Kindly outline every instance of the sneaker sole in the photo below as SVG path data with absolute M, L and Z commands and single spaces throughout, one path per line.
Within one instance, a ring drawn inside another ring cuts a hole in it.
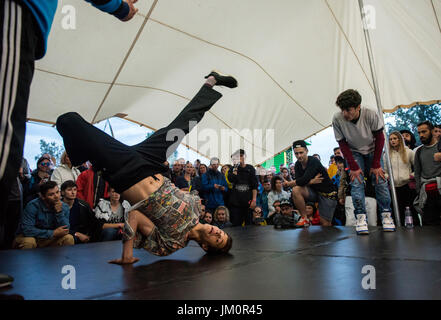
M 394 228 L 383 228 L 383 231 L 386 232 L 394 232 L 397 230 Z
M 357 235 L 368 235 L 369 233 L 369 231 L 356 231 Z

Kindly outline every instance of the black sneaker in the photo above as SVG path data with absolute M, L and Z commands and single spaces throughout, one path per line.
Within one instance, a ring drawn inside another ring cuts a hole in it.
M 211 76 L 212 76 L 216 79 L 216 83 L 215 85 L 221 86 L 225 86 L 230 88 L 234 88 L 238 86 L 237 81 L 234 77 L 230 76 L 224 75 L 219 74 L 218 72 L 212 71 L 209 75 L 205 76 L 205 80 L 206 79 Z
M 11 285 L 14 280 L 14 278 L 8 275 L 4 274 L 0 274 L 0 288 L 3 287 L 5 287 Z

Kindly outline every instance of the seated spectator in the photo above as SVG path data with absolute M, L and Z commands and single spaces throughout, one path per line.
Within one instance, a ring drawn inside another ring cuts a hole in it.
M 268 216 L 266 219 L 268 225 L 272 225 L 274 224 L 274 220 L 273 219 L 275 215 L 281 212 L 281 206 L 280 208 L 281 201 L 279 200 L 277 200 L 273 202 L 272 206 L 274 209 L 274 211 L 273 212 L 269 212 Z
M 400 132 L 404 139 L 405 143 L 405 144 L 410 150 L 414 150 L 417 146 L 417 144 L 416 139 L 414 135 L 410 130 L 404 129 L 405 130 L 400 130 Z
M 96 219 L 93 211 L 88 204 L 88 203 L 83 200 L 77 198 L 77 187 L 74 181 L 68 180 L 61 185 L 61 194 L 63 198 L 63 202 L 69 206 L 70 210 L 69 218 L 70 228 L 69 232 L 74 238 L 75 244 L 99 241 L 101 236 L 102 224 Z
M 190 192 L 193 191 L 194 179 L 192 178 L 193 170 L 193 166 L 190 162 L 185 165 L 184 174 L 181 175 L 176 178 L 176 187 L 184 191 Z
M 269 180 L 265 179 L 263 182 L 263 188 L 262 192 L 259 192 L 257 199 L 257 204 L 261 209 L 263 214 L 263 218 L 267 218 L 269 213 L 268 198 L 268 196 L 271 191 L 271 183 Z
M 321 225 L 320 220 L 320 216 L 319 214 L 316 206 L 315 203 L 309 202 L 307 203 L 306 204 L 306 208 L 307 216 L 312 225 Z
M 102 224 L 101 242 L 102 241 L 122 240 L 122 231 L 124 227 L 124 216 L 129 212 L 131 205 L 126 201 L 121 199 L 120 194 L 116 192 L 114 188 L 110 187 L 109 196 L 110 194 L 110 200 L 101 199 L 95 209 L 95 216 Z
M 70 224 L 69 221 L 69 206 L 61 201 L 60 192 L 56 182 L 49 181 L 40 185 L 40 197 L 29 202 L 26 206 L 23 212 L 13 247 L 20 249 L 28 249 L 52 246 L 59 246 L 74 245 L 74 239 L 69 233 Z
M 285 199 L 280 202 L 280 206 L 281 210 L 280 212 L 275 214 L 273 220 L 275 228 L 295 228 L 297 223 L 300 219 L 300 215 L 294 210 L 292 205 L 290 201 L 287 199 Z
M 290 199 L 291 194 L 283 190 L 283 180 L 280 176 L 276 176 L 272 178 L 271 183 L 271 187 L 272 191 L 268 194 L 268 206 L 269 212 L 268 216 L 274 215 L 275 209 L 272 204 L 277 200 Z
M 267 224 L 267 222 L 263 216 L 263 212 L 261 207 L 258 206 L 257 205 L 253 211 L 252 223 L 253 225 L 266 226 Z
M 206 212 L 206 208 L 204 204 L 201 204 L 201 213 L 199 217 L 199 223 L 204 224 L 205 224 L 205 220 L 204 220 Z
M 219 227 L 217 228 L 224 229 L 230 227 L 232 227 L 229 216 L 229 211 L 227 207 L 223 206 L 218 206 L 220 207 L 217 207 L 214 213 L 214 220 L 213 225 Z
M 95 208 L 100 199 L 109 198 L 108 188 L 109 189 L 108 183 L 102 178 L 101 173 L 95 172 L 93 166 L 87 170 L 81 173 L 78 177 L 76 183 L 78 188 L 77 197 L 87 202 L 93 210 Z
M 31 173 L 31 177 L 27 185 L 25 190 L 23 190 L 24 196 L 24 205 L 35 199 L 39 197 L 39 189 L 41 185 L 48 181 L 50 177 L 50 169 L 51 161 L 44 157 L 40 157 L 37 162 L 37 168 Z
M 350 194 L 350 188 L 349 186 L 350 180 L 348 172 L 348 168 L 345 167 L 346 163 L 343 157 L 335 156 L 335 160 L 338 170 L 336 175 L 332 179 L 333 184 L 338 188 L 338 195 L 337 193 L 338 201 L 337 205 L 332 222 L 333 225 L 345 225 L 346 221 L 345 202 L 346 196 Z
M 415 208 L 422 217 L 423 225 L 440 225 L 441 199 L 440 189 L 441 165 L 441 143 L 433 136 L 434 126 L 428 121 L 418 124 L 418 134 L 423 145 L 416 150 L 414 161 L 417 197 L 414 202 Z
M 210 168 L 207 173 L 202 176 L 202 186 L 205 193 L 206 199 L 206 210 L 213 213 L 218 206 L 223 206 L 224 202 L 223 193 L 227 192 L 228 186 L 226 182 L 225 177 L 218 169 L 219 165 L 219 159 L 215 157 L 210 160 Z
M 61 164 L 55 169 L 54 170 L 50 178 L 51 181 L 55 181 L 58 185 L 61 189 L 61 185 L 66 181 L 71 180 L 75 182 L 81 173 L 77 168 L 73 167 L 67 154 L 65 150 L 61 157 Z
M 208 210 L 205 214 L 204 218 L 205 224 L 212 224 L 213 220 L 211 212 L 208 212 Z

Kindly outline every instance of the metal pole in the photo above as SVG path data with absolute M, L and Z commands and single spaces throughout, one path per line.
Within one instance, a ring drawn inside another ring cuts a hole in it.
M 364 7 L 363 0 L 359 0 L 359 4 L 362 23 L 363 23 L 364 35 L 366 43 L 369 59 L 370 66 L 376 99 L 378 111 L 379 116 L 383 118 L 383 123 L 384 121 L 382 104 L 381 102 L 374 61 L 370 38 L 368 27 L 366 21 L 364 17 L 363 10 Z M 400 216 L 396 194 L 394 181 L 392 167 L 389 155 L 389 145 L 386 138 L 385 151 L 386 164 L 388 169 L 391 188 L 392 202 L 395 214 L 396 225 L 399 227 L 401 226 L 400 220 Z M 387 138 L 386 132 L 384 127 L 384 131 L 385 137 Z

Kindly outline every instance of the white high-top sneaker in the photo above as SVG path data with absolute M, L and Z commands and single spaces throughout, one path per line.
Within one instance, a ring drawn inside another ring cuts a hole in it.
M 392 217 L 390 212 L 383 212 L 382 215 L 382 217 L 383 231 L 388 232 L 392 232 L 396 230 Z
M 369 234 L 367 221 L 366 218 L 366 214 L 358 214 L 357 216 L 356 227 L 356 231 L 358 235 L 365 235 Z

